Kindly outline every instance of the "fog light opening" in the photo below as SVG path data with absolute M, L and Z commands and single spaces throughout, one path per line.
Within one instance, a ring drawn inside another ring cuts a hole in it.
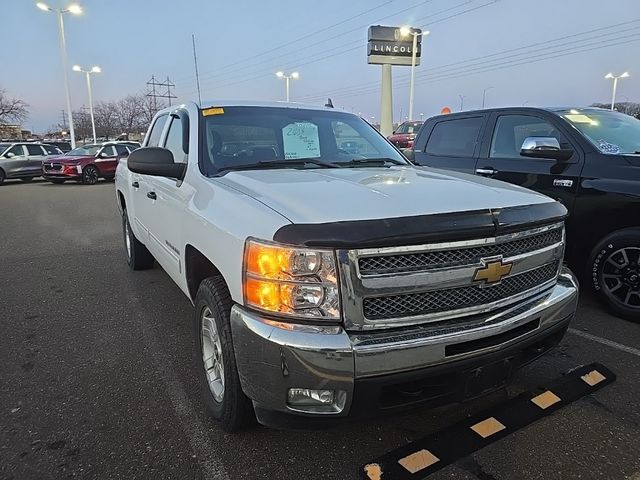
M 342 412 L 346 403 L 346 392 L 339 390 L 322 390 L 302 388 L 290 388 L 287 393 L 287 405 L 291 410 L 309 413 L 329 414 Z

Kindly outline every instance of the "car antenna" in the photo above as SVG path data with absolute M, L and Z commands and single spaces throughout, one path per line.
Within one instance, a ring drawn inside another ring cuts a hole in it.
M 332 102 L 331 98 L 328 98 L 327 103 L 326 102 L 325 107 L 330 108 L 334 108 L 334 106 Z

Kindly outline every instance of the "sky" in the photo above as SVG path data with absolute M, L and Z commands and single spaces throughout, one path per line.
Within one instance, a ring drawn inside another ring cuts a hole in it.
M 424 40 L 422 64 L 416 68 L 415 118 L 422 112 L 424 119 L 448 106 L 453 110 L 465 109 L 480 108 L 485 88 L 487 107 L 515 105 L 540 106 L 578 106 L 611 101 L 612 82 L 603 75 L 628 71 L 631 75 L 618 83 L 617 101 L 640 101 L 640 2 L 636 0 L 321 0 L 78 0 L 84 11 L 80 16 L 65 15 L 69 65 L 100 66 L 104 72 L 93 77 L 94 101 L 115 100 L 132 93 L 145 92 L 151 76 L 175 83 L 176 102 L 197 100 L 191 35 L 195 33 L 203 99 L 284 100 L 285 82 L 274 75 L 277 70 L 298 71 L 301 78 L 291 81 L 291 100 L 323 105 L 330 96 L 335 106 L 375 121 L 379 118 L 381 66 L 366 64 L 367 26 L 379 24 L 393 26 L 410 25 L 431 31 Z M 65 103 L 63 77 L 55 15 L 35 8 L 35 0 L 0 0 L 2 27 L 0 35 L 0 86 L 11 96 L 20 97 L 30 104 L 30 117 L 23 125 L 39 133 L 59 122 Z M 408 112 L 410 67 L 393 66 L 394 120 L 403 120 Z M 73 109 L 89 104 L 85 80 L 81 74 L 69 71 Z M 65 7 L 69 1 L 47 0 L 52 7 Z

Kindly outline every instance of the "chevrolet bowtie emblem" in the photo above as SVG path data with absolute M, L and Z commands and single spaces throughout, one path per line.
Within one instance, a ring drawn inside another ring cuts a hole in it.
M 511 271 L 512 267 L 512 263 L 503 263 L 501 259 L 488 262 L 482 267 L 477 269 L 474 275 L 473 281 L 482 281 L 486 284 L 492 284 L 500 282 L 502 278 L 508 275 Z

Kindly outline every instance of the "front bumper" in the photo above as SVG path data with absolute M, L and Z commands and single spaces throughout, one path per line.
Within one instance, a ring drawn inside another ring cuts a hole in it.
M 270 426 L 296 428 L 302 426 L 327 424 L 329 420 L 421 405 L 431 405 L 469 398 L 502 385 L 516 369 L 540 356 L 560 341 L 577 307 L 578 282 L 568 269 L 563 269 L 556 285 L 545 292 L 510 307 L 483 315 L 458 320 L 376 332 L 347 332 L 341 327 L 311 328 L 307 326 L 274 322 L 236 305 L 230 313 L 238 371 L 244 392 L 253 401 L 259 422 Z M 289 387 L 340 391 L 341 404 L 325 407 L 293 407 L 286 402 Z

